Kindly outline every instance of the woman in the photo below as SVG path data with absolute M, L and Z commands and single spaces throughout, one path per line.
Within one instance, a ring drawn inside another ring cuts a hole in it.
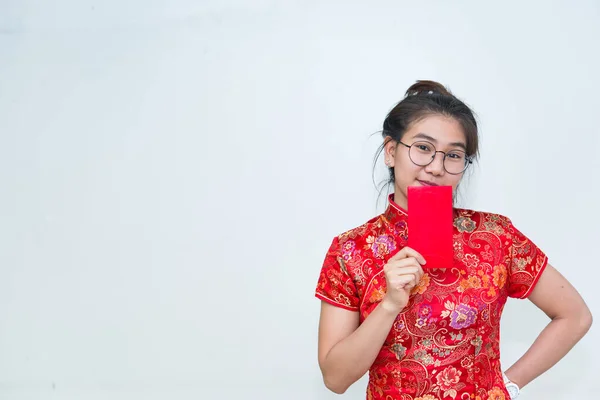
M 455 208 L 454 227 L 454 263 L 451 268 L 422 270 L 427 261 L 407 245 L 407 188 L 411 186 L 442 185 L 457 188 L 466 169 L 478 154 L 478 129 L 472 110 L 439 84 L 431 81 L 419 81 L 407 90 L 405 98 L 393 108 L 384 121 L 382 150 L 394 190 L 389 197 L 386 211 L 363 225 L 335 237 L 327 253 L 317 285 L 316 296 L 322 300 L 319 330 L 318 358 L 325 384 L 333 392 L 342 393 L 369 370 L 367 399 L 404 400 L 465 399 L 515 399 L 522 388 L 555 364 L 585 335 L 592 323 L 591 313 L 578 293 L 548 262 L 545 254 L 504 216 Z M 523 357 L 506 371 L 501 370 L 499 348 L 500 317 L 508 297 L 527 298 L 550 317 L 551 321 Z

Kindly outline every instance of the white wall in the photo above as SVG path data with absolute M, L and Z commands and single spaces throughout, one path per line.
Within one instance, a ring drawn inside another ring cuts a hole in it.
M 597 317 L 600 310 L 598 244 L 600 237 L 600 142 L 598 138 L 600 6 L 595 1 L 531 2 L 430 2 L 428 6 L 407 2 L 319 1 L 67 0 L 3 0 L 0 4 L 0 386 L 1 400 L 75 399 L 334 399 L 323 386 L 316 361 L 316 332 L 319 305 L 313 294 L 324 253 L 333 235 L 362 223 L 378 212 L 370 168 L 379 137 L 368 136 L 379 129 L 386 113 L 415 79 L 441 80 L 476 109 L 481 120 L 482 159 L 463 198 L 463 206 L 506 214 L 548 253 L 552 263 L 578 287 Z M 587 337 L 555 368 L 526 388 L 523 398 L 574 399 L 599 392 L 600 353 L 598 327 L 594 326 Z M 521 355 L 548 321 L 530 302 L 510 301 L 503 322 L 503 360 L 507 365 Z M 344 399 L 364 399 L 364 379 L 348 391 Z

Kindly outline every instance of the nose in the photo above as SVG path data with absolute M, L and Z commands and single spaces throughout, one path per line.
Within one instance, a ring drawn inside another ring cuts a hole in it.
M 441 176 L 444 172 L 444 163 L 445 155 L 443 152 L 439 151 L 437 152 L 436 152 L 432 161 L 432 162 L 425 167 L 426 172 L 430 173 L 436 176 Z

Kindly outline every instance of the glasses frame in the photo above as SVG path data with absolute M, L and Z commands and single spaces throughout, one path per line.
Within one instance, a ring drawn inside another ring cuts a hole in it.
M 457 173 L 453 172 L 449 172 L 446 168 L 445 163 L 447 152 L 437 150 L 435 146 L 431 142 L 424 140 L 414 141 L 411 145 L 406 144 L 401 141 L 398 142 L 409 149 L 409 157 L 411 161 L 415 165 L 423 167 L 430 165 L 435 159 L 437 153 L 443 153 L 444 157 L 442 164 L 444 169 L 448 174 L 455 175 L 459 175 L 465 172 L 469 165 L 473 163 L 472 157 L 467 155 L 463 150 L 457 150 L 465 153 L 465 165 L 463 170 Z M 429 162 L 425 164 L 418 164 L 412 159 L 410 150 L 416 143 L 426 143 L 434 149 L 434 153 Z

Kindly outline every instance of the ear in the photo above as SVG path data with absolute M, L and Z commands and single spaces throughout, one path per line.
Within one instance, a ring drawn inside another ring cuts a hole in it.
M 388 136 L 384 140 L 383 152 L 384 154 L 384 161 L 387 167 L 393 168 L 395 164 L 395 155 L 397 146 L 397 142 Z

